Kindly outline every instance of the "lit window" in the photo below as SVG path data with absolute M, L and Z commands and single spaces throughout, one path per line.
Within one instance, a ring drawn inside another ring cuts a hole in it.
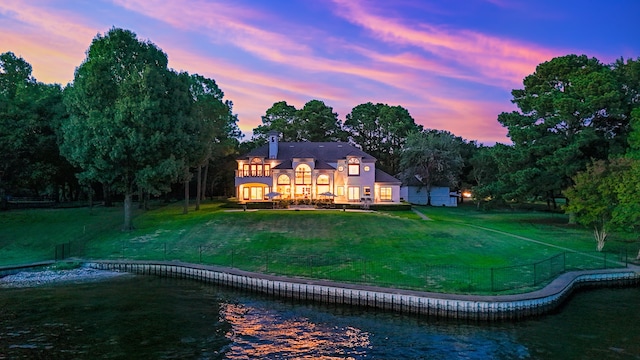
M 330 176 L 322 174 L 324 175 L 319 175 L 317 179 L 317 184 L 320 185 L 328 185 L 329 183 L 329 177 Z
M 359 201 L 360 199 L 360 187 L 356 187 L 350 186 L 348 188 L 348 200 L 351 201 Z
M 342 186 L 338 186 L 337 189 L 337 194 L 335 195 L 340 196 L 344 196 L 344 187 Z
M 357 158 L 349 158 L 348 161 L 348 175 L 351 176 L 359 176 L 360 174 L 360 160 Z
M 392 201 L 392 188 L 390 187 L 381 187 L 380 190 L 380 199 L 383 201 Z
M 371 188 L 369 187 L 364 187 L 363 190 L 364 196 L 369 196 L 367 197 L 371 196 Z
M 295 174 L 295 183 L 299 185 L 306 185 L 311 184 L 311 169 L 308 165 L 304 164 L 300 164 L 296 169 Z
M 290 179 L 288 175 L 283 174 L 279 176 L 277 181 L 279 185 L 289 185 L 290 183 Z

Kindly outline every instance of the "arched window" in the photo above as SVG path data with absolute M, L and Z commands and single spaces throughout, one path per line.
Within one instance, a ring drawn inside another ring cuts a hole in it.
M 298 185 L 306 185 L 311 184 L 311 168 L 306 164 L 301 164 L 296 167 L 295 176 L 295 183 Z
M 290 183 L 290 179 L 288 175 L 282 174 L 280 176 L 279 174 L 277 181 L 278 185 L 289 185 Z
M 329 176 L 325 174 L 322 174 L 317 177 L 316 182 L 317 187 L 316 190 L 316 194 L 318 195 L 322 195 L 330 192 L 330 180 Z
M 319 175 L 316 182 L 319 185 L 328 185 L 329 183 L 329 176 L 325 174 L 321 174 L 323 175 Z

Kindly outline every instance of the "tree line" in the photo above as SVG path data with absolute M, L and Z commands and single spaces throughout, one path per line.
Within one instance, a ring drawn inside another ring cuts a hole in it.
M 405 181 L 417 179 L 427 191 L 436 184 L 471 190 L 479 209 L 513 203 L 546 202 L 550 209 L 558 208 L 557 199 L 567 199 L 565 210 L 571 212 L 577 222 L 596 227 L 601 237 L 609 228 L 633 228 L 638 225 L 637 164 L 640 151 L 640 58 L 606 64 L 585 55 L 560 56 L 538 65 L 534 73 L 523 79 L 523 88 L 512 90 L 512 101 L 519 110 L 499 114 L 497 119 L 508 131 L 512 144 L 482 145 L 445 131 L 423 128 L 403 106 L 369 102 L 355 106 L 342 122 L 330 106 L 319 100 L 309 100 L 300 110 L 282 100 L 269 107 L 250 139 L 243 142 L 232 105 L 213 79 L 169 69 L 167 55 L 150 41 L 142 41 L 131 31 L 114 28 L 93 39 L 84 61 L 76 69 L 73 81 L 65 86 L 39 83 L 32 75 L 29 63 L 9 52 L 0 55 L 0 187 L 4 199 L 11 195 L 47 195 L 61 201 L 95 197 L 106 200 L 119 195 L 125 205 L 125 228 L 130 228 L 131 198 L 145 198 L 167 194 L 185 199 L 185 212 L 190 197 L 196 197 L 196 207 L 205 195 L 232 196 L 235 158 L 266 142 L 266 134 L 273 129 L 281 133 L 281 141 L 347 141 L 377 158 L 377 167 Z

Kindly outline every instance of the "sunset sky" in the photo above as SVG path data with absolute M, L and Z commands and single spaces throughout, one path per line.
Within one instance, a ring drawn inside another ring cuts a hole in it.
M 276 102 L 284 100 L 299 108 L 312 99 L 322 100 L 337 112 L 341 121 L 357 104 L 381 102 L 406 107 L 417 122 L 427 128 L 450 131 L 457 136 L 487 144 L 510 142 L 496 118 L 501 111 L 513 111 L 510 90 L 522 87 L 522 79 L 533 72 L 539 63 L 571 53 L 588 55 L 608 64 L 621 57 L 640 58 L 640 1 L 630 0 L 452 0 L 448 1 L 282 0 L 195 0 L 173 1 L 145 0 L 21 0 L 0 0 L 0 52 L 12 51 L 32 65 L 34 77 L 41 82 L 66 84 L 73 80 L 74 70 L 82 62 L 93 37 L 115 27 L 133 30 L 141 40 L 150 40 L 168 54 L 170 67 L 213 78 L 233 103 L 242 132 L 249 138 L 268 108 Z

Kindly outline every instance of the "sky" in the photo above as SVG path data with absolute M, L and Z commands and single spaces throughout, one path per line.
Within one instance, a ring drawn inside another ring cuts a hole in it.
M 261 124 L 261 116 L 276 102 L 285 101 L 299 109 L 308 101 L 318 99 L 333 108 L 342 122 L 355 106 L 368 102 L 403 106 L 424 128 L 449 131 L 458 136 L 484 144 L 510 143 L 506 130 L 497 121 L 498 114 L 518 109 L 511 102 L 511 89 L 522 89 L 522 80 L 541 63 L 566 54 L 585 54 L 611 64 L 617 59 L 640 58 L 640 1 L 632 0 L 412 0 L 128 0 L 0 0 L 0 53 L 11 51 L 33 65 L 33 75 L 38 81 L 65 85 L 73 81 L 75 68 L 81 64 L 93 39 L 114 27 L 131 30 L 142 40 L 151 41 L 168 55 L 170 68 L 214 79 L 233 105 L 246 140 L 251 137 L 253 128 Z

